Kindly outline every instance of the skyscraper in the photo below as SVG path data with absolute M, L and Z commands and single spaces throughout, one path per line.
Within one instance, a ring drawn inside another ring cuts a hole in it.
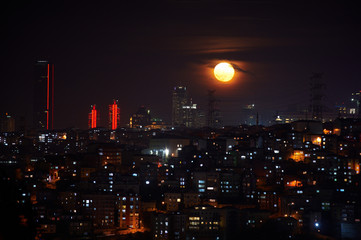
M 215 97 L 215 90 L 208 90 L 208 108 L 207 123 L 208 127 L 215 128 L 217 128 L 221 127 L 221 120 L 220 111 L 217 105 L 218 100 Z
M 257 114 L 255 104 L 251 103 L 253 104 L 248 104 L 244 106 L 243 107 L 241 110 L 241 120 L 240 124 L 253 125 L 257 125 Z
M 188 104 L 188 98 L 187 94 L 186 87 L 181 86 L 177 86 L 176 88 L 175 86 L 172 95 L 172 125 L 175 126 L 180 126 L 184 124 L 184 120 L 183 119 L 185 114 L 184 113 L 183 106 L 187 106 Z
M 34 85 L 33 114 L 33 127 L 38 130 L 49 130 L 53 129 L 54 109 L 54 64 L 52 64 L 47 61 L 37 61 L 35 65 L 35 69 L 33 87 Z
M 324 109 L 323 103 L 324 95 L 323 90 L 325 89 L 325 85 L 322 80 L 323 74 L 324 73 L 313 73 L 313 74 L 310 79 L 310 98 L 311 96 L 310 103 L 310 110 L 312 114 L 312 120 L 322 120 L 323 118 L 323 107 Z
M 0 132 L 11 132 L 15 131 L 15 119 L 12 117 L 7 113 L 4 113 L 6 114 L 0 116 Z
M 114 130 L 118 128 L 119 127 L 120 117 L 120 110 L 118 106 L 118 102 L 117 100 L 113 100 L 113 104 L 109 105 L 109 128 L 112 130 Z
M 88 116 L 88 127 L 91 128 L 95 128 L 97 127 L 97 123 L 98 115 L 96 108 L 96 107 L 95 103 L 94 105 L 91 105 L 91 111 Z
M 353 115 L 359 118 L 361 118 L 361 103 L 360 105 L 361 99 L 361 91 L 356 92 L 352 93 L 351 102 L 351 106 L 349 111 L 350 115 Z
M 130 118 L 130 124 L 129 124 L 131 128 L 143 128 L 151 124 L 151 119 L 150 110 L 148 110 L 143 106 L 141 106 L 137 111 L 137 112 L 133 114 Z

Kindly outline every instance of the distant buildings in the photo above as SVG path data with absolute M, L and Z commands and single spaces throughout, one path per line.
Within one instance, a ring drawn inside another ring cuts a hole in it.
M 352 106 L 350 108 L 350 114 L 353 114 L 358 117 L 361 117 L 361 104 L 360 106 L 361 98 L 361 91 L 357 91 L 359 92 L 352 93 L 351 102 Z
M 255 107 L 255 104 L 248 104 L 244 106 L 241 111 L 242 116 L 241 117 L 241 124 L 252 125 L 256 125 L 257 123 L 257 115 Z
M 175 126 L 180 126 L 184 124 L 185 116 L 184 112 L 183 107 L 188 105 L 188 97 L 186 87 L 182 86 L 177 86 L 176 88 L 175 86 L 172 95 L 172 125 Z
M 178 86 L 174 88 L 172 95 L 172 126 L 178 127 L 178 126 L 195 128 L 196 127 L 201 127 L 205 126 L 205 116 L 203 112 L 198 108 L 197 109 L 197 104 L 193 103 L 191 98 L 188 97 L 187 91 L 186 87 L 182 86 Z
M 32 232 L 32 239 L 96 239 L 113 235 L 122 239 L 134 238 L 126 234 L 133 234 L 136 239 L 173 239 L 265 239 L 275 235 L 281 239 L 312 239 L 316 237 L 342 239 L 359 239 L 361 226 L 361 119 L 357 117 L 360 112 L 360 93 L 355 93 L 346 114 L 354 114 L 349 118 L 341 117 L 329 122 L 323 122 L 324 112 L 321 120 L 300 120 L 289 123 L 278 116 L 279 124 L 268 126 L 246 126 L 258 124 L 254 103 L 244 108 L 245 125 L 235 127 L 209 128 L 196 129 L 200 124 L 200 112 L 188 97 L 185 87 L 175 87 L 173 94 L 173 122 L 175 128 L 166 128 L 160 119 L 151 119 L 150 112 L 142 105 L 130 119 L 130 128 L 119 128 L 119 108 L 116 99 L 109 107 L 109 129 L 97 127 L 98 112 L 94 104 L 89 115 L 89 129 L 44 130 L 44 127 L 26 136 L 23 131 L 14 132 L 14 119 L 7 114 L 1 116 L 0 149 L 0 195 L 4 201 L 3 215 L 8 217 L 4 229 L 9 235 Z M 212 114 L 211 120 L 216 120 L 216 108 L 212 105 L 210 109 Z M 213 91 L 209 103 L 214 104 Z M 15 235 L 14 239 L 26 239 Z M 11 227 L 17 227 L 15 231 Z
M 220 110 L 217 105 L 218 100 L 215 97 L 215 90 L 208 90 L 208 99 L 207 126 L 211 128 L 218 128 L 222 127 L 222 121 L 221 117 Z
M 15 130 L 15 119 L 12 117 L 7 113 L 4 113 L 6 114 L 0 116 L 0 132 L 14 132 Z
M 35 135 L 24 136 L 22 132 L 0 133 L 0 167 L 2 174 L 0 181 L 4 187 L 0 195 L 13 203 L 3 211 L 6 216 L 11 214 L 34 224 L 29 226 L 39 239 L 73 239 L 81 237 L 92 239 L 104 236 L 137 233 L 145 239 L 265 239 L 269 236 L 279 236 L 283 238 L 308 239 L 315 234 L 341 239 L 348 238 L 357 240 L 360 235 L 361 200 L 360 178 L 361 120 L 354 118 L 339 118 L 332 122 L 309 120 L 296 121 L 289 124 L 278 124 L 266 127 L 241 125 L 237 127 L 190 129 L 154 129 L 140 130 L 120 128 L 115 131 L 103 128 L 38 131 Z M 17 225 L 17 217 L 11 224 Z
M 339 117 L 349 117 L 353 118 L 357 117 L 361 117 L 361 107 L 360 103 L 361 99 L 361 91 L 357 92 L 352 93 L 350 99 L 349 99 L 341 104 L 340 104 L 336 106 L 337 112 Z
M 137 111 L 137 112 L 133 114 L 130 118 L 130 122 L 129 124 L 130 128 L 143 128 L 151 124 L 151 119 L 150 110 L 146 110 L 144 106 L 141 106 Z
M 49 130 L 53 129 L 54 109 L 54 64 L 52 64 L 47 61 L 37 61 L 35 65 L 35 70 L 33 82 L 33 89 L 34 93 L 33 104 L 33 128 L 39 130 Z
M 324 97 L 324 90 L 326 85 L 322 82 L 323 73 L 313 73 L 313 74 L 310 78 L 310 112 L 312 115 L 312 120 L 318 120 L 322 121 L 323 117 L 324 105 L 323 101 Z

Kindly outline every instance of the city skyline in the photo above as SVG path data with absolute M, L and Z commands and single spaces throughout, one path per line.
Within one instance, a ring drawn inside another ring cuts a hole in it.
M 1 68 L 3 87 L 1 91 L 1 112 L 8 112 L 13 116 L 30 118 L 31 107 L 28 103 L 31 97 L 31 78 L 35 61 L 45 59 L 56 65 L 54 128 L 77 127 L 86 129 L 89 106 L 96 102 L 100 113 L 106 113 L 109 102 L 113 99 L 119 99 L 121 124 L 126 124 L 139 106 L 146 105 L 151 109 L 153 115 L 171 123 L 171 92 L 174 86 L 187 86 L 193 99 L 200 107 L 207 108 L 207 90 L 214 90 L 226 125 L 234 125 L 239 122 L 241 109 L 245 105 L 255 103 L 260 112 L 260 118 L 285 110 L 290 104 L 309 105 L 309 81 L 314 72 L 324 72 L 323 80 L 327 86 L 325 104 L 332 106 L 348 99 L 350 94 L 361 89 L 359 64 L 360 18 L 355 7 L 344 3 L 308 4 L 297 3 L 232 1 L 190 2 L 165 1 L 160 3 L 142 4 L 122 4 L 104 3 L 99 5 L 75 3 L 44 3 L 10 4 L 5 7 L 3 23 L 6 37 L 1 40 L 6 49 L 1 58 Z M 232 83 L 224 84 L 217 82 L 212 74 L 213 67 L 221 60 L 226 60 L 236 67 L 236 75 Z
M 133 1 L 39 1 L 6 1 L 0 9 L 2 35 L 0 61 L 0 239 L 41 239 L 168 240 L 301 239 L 361 239 L 361 11 L 357 3 L 336 1 L 186 0 Z

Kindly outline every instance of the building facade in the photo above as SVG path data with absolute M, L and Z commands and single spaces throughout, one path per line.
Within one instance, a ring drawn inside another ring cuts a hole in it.
M 172 126 L 178 127 L 179 126 L 193 128 L 202 127 L 206 125 L 205 120 L 205 114 L 197 106 L 197 104 L 193 103 L 191 98 L 188 97 L 187 91 L 186 87 L 182 86 L 178 86 L 174 88 L 172 95 Z
M 183 121 L 184 115 L 184 111 L 183 106 L 187 106 L 188 104 L 188 98 L 187 91 L 186 87 L 182 86 L 177 86 L 176 88 L 175 86 L 172 95 L 172 125 L 174 126 L 178 126 L 183 125 L 184 119 Z
M 98 113 L 97 108 L 96 110 L 96 105 L 94 104 L 95 105 L 91 105 L 91 110 L 89 114 L 88 115 L 88 128 L 95 128 L 97 127 Z
M 120 110 L 118 106 L 118 100 L 113 100 L 113 104 L 109 105 L 109 127 L 111 130 L 115 130 L 119 127 L 120 119 Z
M 150 110 L 148 110 L 143 106 L 141 106 L 137 111 L 137 112 L 133 114 L 130 118 L 130 122 L 129 124 L 130 128 L 144 128 L 149 125 L 151 124 L 151 119 Z

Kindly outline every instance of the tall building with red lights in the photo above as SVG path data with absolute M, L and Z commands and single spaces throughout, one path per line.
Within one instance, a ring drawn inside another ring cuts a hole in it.
M 96 109 L 96 105 L 94 104 L 95 105 L 91 105 L 91 111 L 88 116 L 88 127 L 91 128 L 95 128 L 97 127 L 98 115 L 98 111 Z
M 117 100 L 113 100 L 113 104 L 109 105 L 109 128 L 112 130 L 114 130 L 118 128 L 119 127 L 120 117 L 120 110 L 118 106 L 118 102 Z
M 35 70 L 33 86 L 34 86 L 33 106 L 33 128 L 40 130 L 49 130 L 53 129 L 54 111 L 54 64 L 52 64 L 47 61 L 37 61 L 35 65 Z

